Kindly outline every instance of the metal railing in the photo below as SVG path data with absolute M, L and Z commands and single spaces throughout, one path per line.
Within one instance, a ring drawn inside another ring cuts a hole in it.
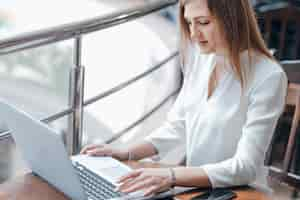
M 83 35 L 121 24 L 138 18 L 176 4 L 178 0 L 163 0 L 152 3 L 145 4 L 145 5 L 117 12 L 112 14 L 78 22 L 54 27 L 48 29 L 21 35 L 4 40 L 0 40 L 0 55 L 4 55 L 49 44 L 55 43 L 61 41 L 74 38 L 75 39 L 74 48 L 74 66 L 71 71 L 69 98 L 69 108 L 58 113 L 41 120 L 42 121 L 47 123 L 65 116 L 69 114 L 69 121 L 67 139 L 67 147 L 70 154 L 74 154 L 78 153 L 81 147 L 83 110 L 83 107 L 93 103 L 122 89 L 142 78 L 153 72 L 178 55 L 178 52 L 175 52 L 154 67 L 131 79 L 115 87 L 84 102 L 84 67 L 81 62 L 82 37 Z M 147 118 L 167 101 L 171 97 L 175 95 L 178 91 L 178 89 L 169 95 L 161 102 L 138 120 L 115 135 L 106 142 L 111 142 L 117 139 L 123 135 L 129 130 Z M 6 138 L 10 137 L 10 131 L 0 133 L 0 140 Z
M 43 30 L 33 32 L 24 34 L 14 37 L 9 38 L 4 40 L 0 40 L 0 55 L 4 55 L 23 50 L 30 49 L 48 44 L 54 43 L 65 40 L 79 37 L 83 35 L 101 30 L 121 24 L 155 12 L 177 3 L 178 0 L 162 0 L 152 3 L 148 3 L 143 6 L 140 6 L 113 13 L 108 15 L 97 17 L 79 22 L 62 25 Z

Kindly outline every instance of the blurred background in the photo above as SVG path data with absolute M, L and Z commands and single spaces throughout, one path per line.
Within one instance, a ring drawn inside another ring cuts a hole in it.
M 149 69 L 173 53 L 178 50 L 178 41 L 177 6 L 175 5 L 133 21 L 87 35 L 83 37 L 82 63 L 86 68 L 84 93 L 87 100 Z M 37 118 L 43 119 L 68 107 L 70 70 L 73 66 L 73 52 L 74 39 L 6 55 L 0 57 L 0 98 L 5 100 L 28 112 Z M 84 111 L 83 144 L 95 142 L 103 142 L 112 136 L 118 133 L 140 118 L 180 86 L 182 77 L 178 59 L 173 59 L 154 73 L 136 82 L 125 89 L 86 107 Z M 24 33 L 29 32 L 109 14 L 119 10 L 143 5 L 159 0 L 62 0 L 43 1 L 33 0 L 0 0 L 0 40 Z M 300 0 L 250 0 L 256 13 L 261 31 L 269 48 L 288 74 L 289 80 L 292 84 L 294 96 L 299 97 L 298 83 L 300 85 Z M 284 169 L 284 159 L 288 148 L 293 150 L 291 161 L 288 167 L 291 173 L 298 175 L 300 166 L 299 160 L 298 121 L 294 119 L 298 114 L 296 101 L 287 102 L 287 108 L 280 119 L 265 163 L 280 169 Z M 0 183 L 8 179 L 23 173 L 28 170 L 11 138 L 0 139 Z M 113 143 L 116 145 L 126 145 L 140 140 L 161 124 L 174 100 L 175 96 L 165 103 L 147 119 L 128 131 L 125 135 Z M 284 187 L 273 184 L 281 199 L 297 198 L 296 187 L 290 187 L 288 182 Z M 171 163 L 177 163 L 184 157 L 181 145 L 161 161 Z M 63 137 L 67 126 L 67 118 L 63 118 L 50 124 L 58 130 Z
M 85 99 L 89 99 L 110 89 L 149 69 L 177 50 L 177 31 L 174 17 L 168 9 L 127 23 L 87 35 L 83 38 L 82 63 L 86 68 L 85 79 Z M 73 66 L 74 40 L 67 40 L 57 43 L 2 56 L 0 60 L 0 90 L 1 98 L 28 112 L 40 120 L 64 109 L 68 108 L 70 71 Z M 149 76 L 136 82 L 123 90 L 86 107 L 84 111 L 84 127 L 83 144 L 94 142 L 103 142 L 130 125 L 141 117 L 170 94 L 175 89 L 180 85 L 180 71 L 177 59 L 173 60 Z M 105 1 L 87 0 L 74 1 L 68 0 L 60 1 L 15 0 L 11 1 L 1 1 L 0 12 L 0 39 L 6 38 L 55 26 L 88 19 L 113 13 L 119 10 L 143 5 L 148 2 L 139 1 L 109 0 Z M 1 140 L 0 151 L 0 180 L 2 181 L 22 173 L 27 170 L 26 165 L 22 160 L 20 154 L 16 152 L 12 139 Z M 125 136 L 116 141 L 116 145 L 122 144 L 126 145 L 143 137 L 160 124 L 163 119 L 168 108 L 172 103 L 172 99 L 165 104 L 147 120 L 127 132 Z M 67 116 L 50 124 L 63 134 L 67 127 Z

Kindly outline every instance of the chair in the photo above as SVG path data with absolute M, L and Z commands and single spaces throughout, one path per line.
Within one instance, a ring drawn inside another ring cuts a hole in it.
M 291 166 L 296 164 L 293 161 L 295 157 L 294 152 L 296 144 L 297 130 L 299 122 L 300 114 L 300 84 L 296 84 L 293 83 L 289 84 L 287 99 L 287 105 L 292 105 L 295 107 L 295 111 L 293 117 L 291 129 L 285 154 L 284 153 L 283 167 L 281 168 L 276 167 L 272 166 L 269 167 L 269 176 L 273 179 L 275 179 L 292 187 L 295 189 L 293 196 L 297 196 L 297 191 L 300 190 L 300 176 L 296 174 L 295 173 L 295 167 L 293 171 L 291 171 Z
M 278 2 L 260 6 L 256 8 L 256 10 L 258 17 L 258 22 L 260 26 L 263 36 L 269 48 L 273 48 L 277 49 L 276 56 L 279 60 L 286 59 L 295 59 L 300 58 L 300 8 L 296 6 L 291 3 L 285 2 Z
M 284 61 L 280 61 L 280 63 L 283 69 L 286 73 L 289 81 L 291 83 L 296 83 L 300 84 L 300 60 L 282 60 Z
M 295 150 L 299 149 L 299 145 L 296 145 L 297 137 L 299 138 L 297 130 L 299 124 L 300 116 L 300 60 L 296 61 L 285 61 L 281 62 L 282 65 L 289 79 L 288 92 L 287 90 L 286 107 L 290 106 L 294 108 L 294 111 L 292 115 L 291 119 L 282 117 L 279 121 L 279 123 L 283 121 L 287 122 L 291 124 L 290 133 L 288 137 L 288 141 L 285 153 L 284 152 L 283 164 L 281 168 L 273 166 L 270 166 L 269 174 L 271 178 L 274 178 L 289 185 L 293 187 L 297 190 L 300 190 L 300 175 L 296 174 L 299 167 L 299 163 L 297 161 L 297 157 L 299 156 Z M 270 156 L 268 163 L 269 165 L 272 164 L 271 158 Z M 274 146 L 275 141 L 272 141 L 271 145 Z M 284 132 L 279 134 L 285 134 Z M 288 112 L 287 110 L 284 112 Z

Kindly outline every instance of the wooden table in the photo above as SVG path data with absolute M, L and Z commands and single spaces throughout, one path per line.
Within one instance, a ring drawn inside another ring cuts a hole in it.
M 58 191 L 52 187 L 46 182 L 30 173 L 19 177 L 0 185 L 0 200 L 68 200 L 63 193 Z M 237 200 L 270 200 L 272 199 L 263 193 L 249 187 L 245 187 L 234 190 L 237 194 Z M 153 163 L 139 162 L 130 162 L 126 163 L 133 168 L 148 167 L 160 167 L 161 165 Z M 177 195 L 175 199 L 183 200 L 187 200 L 196 195 L 200 193 L 199 191 L 195 192 L 191 192 L 186 194 Z

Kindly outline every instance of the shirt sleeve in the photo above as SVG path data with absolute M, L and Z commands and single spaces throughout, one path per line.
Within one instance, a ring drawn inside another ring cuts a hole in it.
M 184 90 L 184 85 L 183 85 L 172 107 L 169 112 L 168 112 L 166 121 L 164 122 L 162 126 L 153 132 L 148 136 L 145 139 L 145 141 L 149 142 L 155 147 L 158 152 L 158 156 L 161 158 L 165 156 L 170 150 L 179 144 L 185 144 L 185 123 L 183 106 Z
M 272 74 L 250 91 L 248 108 L 246 122 L 242 130 L 242 135 L 239 141 L 236 152 L 233 157 L 215 164 L 208 164 L 200 167 L 205 171 L 208 176 L 213 188 L 218 187 L 225 187 L 237 185 L 246 185 L 251 183 L 255 180 L 259 170 L 264 164 L 264 158 L 279 117 L 284 109 L 287 87 L 287 79 L 284 72 L 277 72 Z
M 184 104 L 186 86 L 192 70 L 194 59 L 195 59 L 194 54 L 194 46 L 189 45 L 187 51 L 188 51 L 187 56 L 187 61 L 184 65 L 181 65 L 181 70 L 183 74 L 183 84 L 177 97 L 173 105 L 167 115 L 167 119 L 166 120 L 161 127 L 152 132 L 149 136 L 145 138 L 145 141 L 150 142 L 156 149 L 160 158 L 162 158 L 170 151 L 179 144 L 186 145 L 185 124 L 185 114 L 183 106 Z

